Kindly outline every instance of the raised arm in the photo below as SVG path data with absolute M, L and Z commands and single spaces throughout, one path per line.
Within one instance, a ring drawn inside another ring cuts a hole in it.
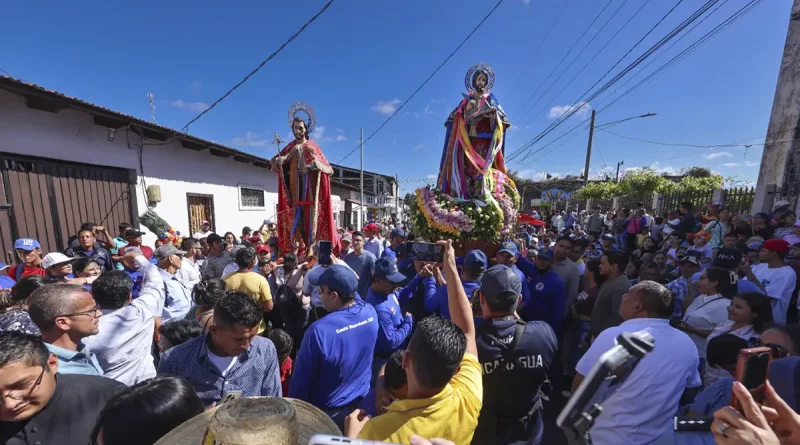
M 452 245 L 451 240 L 437 242 L 444 247 L 444 260 L 443 267 L 446 279 L 448 283 L 447 289 L 448 297 L 448 305 L 452 321 L 465 332 L 467 341 L 466 352 L 477 356 L 476 333 L 471 306 L 465 292 L 457 270 L 455 259 L 455 253 Z

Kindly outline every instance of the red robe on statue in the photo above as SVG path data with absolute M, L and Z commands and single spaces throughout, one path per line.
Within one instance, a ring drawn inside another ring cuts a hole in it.
M 339 251 L 340 241 L 336 231 L 331 198 L 330 177 L 333 172 L 331 167 L 318 145 L 311 139 L 302 144 L 292 141 L 273 160 L 272 169 L 278 173 L 278 238 L 281 254 L 294 251 L 296 246 L 300 247 L 299 253 L 303 254 L 306 250 L 303 246 L 310 246 L 314 241 L 325 240 L 332 241 L 334 253 Z

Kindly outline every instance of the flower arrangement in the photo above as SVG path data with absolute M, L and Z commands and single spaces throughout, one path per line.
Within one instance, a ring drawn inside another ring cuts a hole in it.
M 516 220 L 516 210 L 519 198 L 515 191 L 509 193 L 507 185 L 503 187 L 501 191 L 496 191 L 493 195 L 499 206 L 488 203 L 480 203 L 476 200 L 456 200 L 432 187 L 427 186 L 416 190 L 416 199 L 412 202 L 411 215 L 414 230 L 422 239 L 431 240 L 454 238 L 469 240 L 496 240 L 510 233 Z
M 179 231 L 173 227 L 170 227 L 167 232 L 163 233 L 158 237 L 164 245 L 170 243 L 175 247 L 180 248 L 183 238 L 180 231 Z

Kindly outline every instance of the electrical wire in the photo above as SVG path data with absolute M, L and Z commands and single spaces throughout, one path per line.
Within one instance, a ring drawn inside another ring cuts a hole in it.
M 611 4 L 614 0 L 609 0 L 606 4 L 578 38 L 559 62 L 539 85 L 534 92 L 523 104 L 520 110 L 524 109 L 529 101 L 533 99 L 539 91 L 550 79 L 555 72 L 568 57 L 594 24 Z M 519 118 L 522 119 L 530 110 L 530 109 Z M 623 4 L 628 1 L 624 0 Z
M 334 0 L 329 0 L 320 11 L 313 16 L 294 34 L 275 51 L 271 54 L 239 82 L 230 89 L 222 96 L 182 127 L 181 132 L 188 132 L 189 126 L 195 122 L 218 105 L 253 76 L 267 63 L 280 53 L 285 47 L 296 39 L 312 23 L 330 7 Z
M 619 134 L 603 129 L 601 131 L 612 135 L 618 137 L 639 142 L 663 146 L 698 148 L 727 148 L 740 147 L 749 148 L 755 146 L 762 146 L 767 144 L 767 142 L 761 143 L 755 143 L 745 144 L 741 143 L 727 144 L 715 144 L 711 145 L 678 143 L 672 143 L 649 140 L 636 138 Z M 797 139 L 788 139 L 790 140 L 772 141 L 773 144 L 794 142 Z
M 489 18 L 502 3 L 505 0 L 499 0 L 494 6 L 473 29 L 462 41 L 444 60 L 405 101 L 403 101 L 400 105 L 379 127 L 364 140 L 340 160 L 337 164 L 342 165 L 344 161 L 370 140 L 404 108 L 410 100 L 414 98 L 418 92 L 422 89 L 461 48 L 478 30 Z

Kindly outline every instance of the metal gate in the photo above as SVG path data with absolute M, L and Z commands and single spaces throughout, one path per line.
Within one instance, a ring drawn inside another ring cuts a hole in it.
M 0 190 L 0 247 L 6 262 L 13 262 L 13 240 L 23 237 L 36 238 L 40 243 L 44 253 L 64 250 L 68 245 L 70 237 L 76 235 L 82 223 L 91 222 L 107 227 L 111 234 L 115 234 L 120 221 L 135 223 L 133 215 L 137 215 L 135 195 L 136 173 L 132 170 L 91 166 L 54 160 L 19 156 L 0 152 L 0 172 L 2 179 Z

